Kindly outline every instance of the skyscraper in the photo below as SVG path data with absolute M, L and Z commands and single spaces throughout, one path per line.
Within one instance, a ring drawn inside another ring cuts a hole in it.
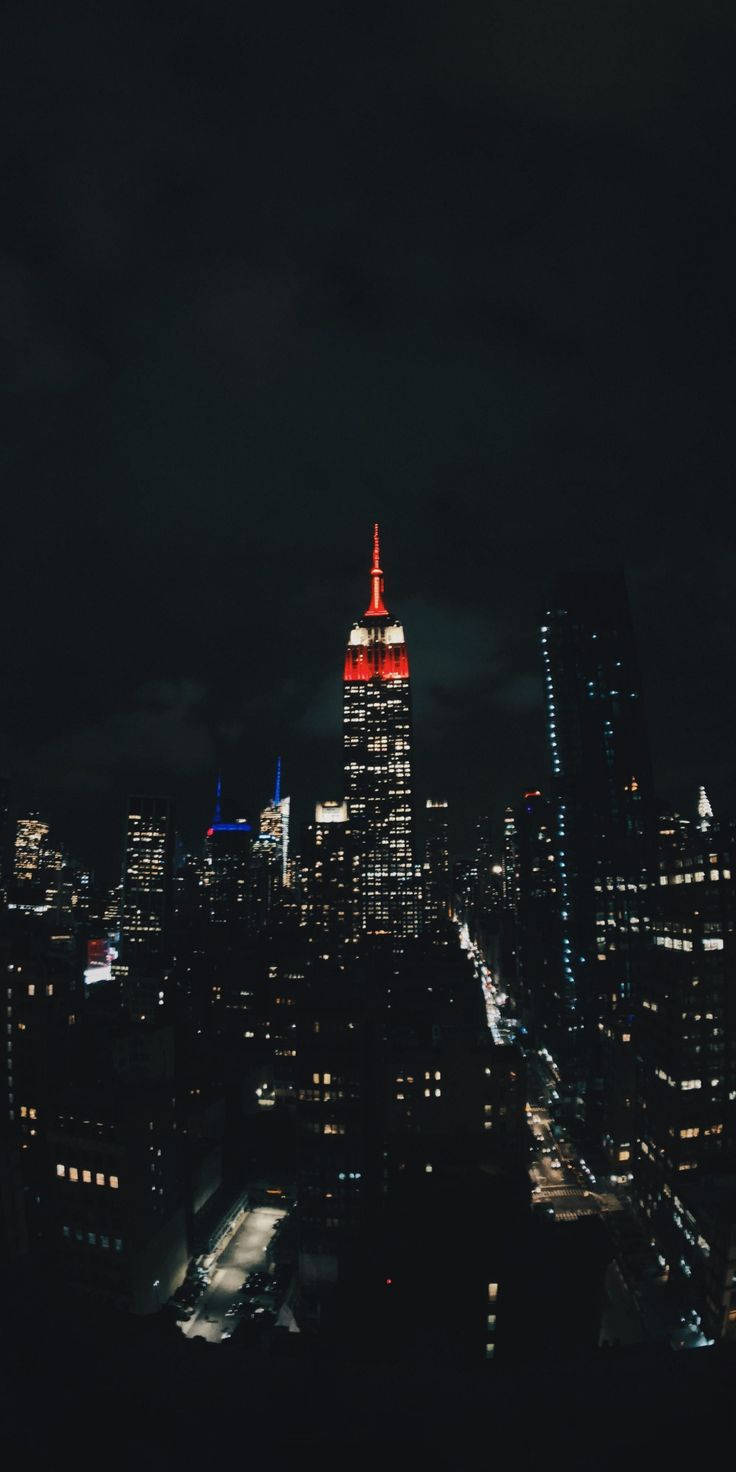
M 268 803 L 261 813 L 260 822 L 259 837 L 274 839 L 282 883 L 286 883 L 289 849 L 290 797 L 281 797 L 281 757 L 277 759 L 273 798 Z
M 323 951 L 326 945 L 333 955 L 355 940 L 358 859 L 346 801 L 326 800 L 316 804 L 314 822 L 308 827 L 305 837 L 305 866 L 304 921 L 310 940 L 318 941 Z
M 412 850 L 411 753 L 411 716 L 409 666 L 403 626 L 390 617 L 384 603 L 383 574 L 380 565 L 379 530 L 375 524 L 370 601 L 363 617 L 351 625 L 344 667 L 344 744 L 346 791 L 360 859 L 360 929 L 364 935 L 387 935 L 399 940 L 416 935 L 417 909 Z
M 166 935 L 170 919 L 174 842 L 173 809 L 170 799 L 137 795 L 130 799 L 126 823 L 122 892 L 122 916 L 121 935 L 124 965 L 129 969 L 148 968 L 164 959 Z
M 703 1314 L 708 1337 L 736 1337 L 736 1179 L 732 1173 L 736 1134 L 736 1021 L 733 997 L 736 993 L 736 876 L 733 825 L 717 823 L 701 787 L 697 822 L 689 825 L 670 819 L 660 825 L 659 875 L 652 901 L 654 942 L 642 991 L 636 1051 L 639 1059 L 639 1155 L 635 1163 L 636 1195 L 679 1294 Z
M 258 835 L 253 843 L 251 855 L 251 912 L 253 929 L 264 930 L 271 922 L 273 911 L 289 878 L 288 865 L 290 798 L 281 796 L 281 758 L 277 759 L 274 793 L 260 814 Z
M 221 780 L 218 776 L 214 815 L 206 834 L 205 857 L 205 876 L 208 915 L 211 922 L 217 926 L 244 925 L 249 921 L 250 861 L 252 829 L 245 817 L 223 811 Z
M 570 580 L 549 600 L 541 625 L 555 828 L 552 838 L 557 862 L 556 895 L 560 916 L 561 966 L 556 1047 L 568 1103 L 592 1123 L 596 1109 L 601 1116 L 594 1128 L 605 1138 L 612 1160 L 617 1160 L 633 1126 L 633 1051 L 629 1045 L 634 1007 L 633 975 L 641 937 L 646 929 L 651 795 L 650 767 L 633 636 L 623 576 L 600 573 Z
M 425 814 L 426 830 L 423 875 L 424 923 L 426 931 L 435 936 L 446 924 L 450 908 L 450 867 L 449 862 L 448 805 L 445 800 L 427 799 Z
M 537 789 L 528 789 L 514 811 L 514 830 L 511 866 L 513 870 L 516 901 L 512 916 L 514 947 L 513 991 L 517 1010 L 537 1047 L 554 1040 L 554 1022 L 560 1011 L 559 908 L 556 902 L 557 874 L 553 842 L 554 814 L 552 806 Z
M 33 814 L 17 820 L 14 857 L 14 878 L 18 884 L 32 884 L 40 878 L 40 869 L 42 865 L 42 855 L 49 835 L 49 825 L 37 814 Z

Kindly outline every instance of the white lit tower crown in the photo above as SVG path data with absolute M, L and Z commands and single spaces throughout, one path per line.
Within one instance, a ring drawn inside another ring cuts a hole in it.
M 370 601 L 363 617 L 351 626 L 344 668 L 344 744 L 346 787 L 351 823 L 358 847 L 360 878 L 359 915 L 363 935 L 387 935 L 401 940 L 417 933 L 417 904 L 413 865 L 411 769 L 411 715 L 409 666 L 403 626 L 390 617 L 384 603 L 383 574 L 380 565 L 379 529 L 374 527 Z

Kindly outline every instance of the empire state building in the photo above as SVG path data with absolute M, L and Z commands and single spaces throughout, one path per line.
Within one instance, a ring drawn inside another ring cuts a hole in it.
M 403 626 L 390 617 L 384 603 L 384 586 L 380 560 L 379 532 L 377 523 L 374 527 L 370 601 L 364 615 L 351 626 L 344 668 L 344 743 L 346 786 L 351 824 L 357 840 L 360 869 L 359 915 L 363 935 L 387 935 L 399 940 L 417 934 L 417 909 L 413 866 L 411 782 L 411 716 L 409 666 Z

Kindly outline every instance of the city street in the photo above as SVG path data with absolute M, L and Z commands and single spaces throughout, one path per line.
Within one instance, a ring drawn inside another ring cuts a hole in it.
M 596 1215 L 606 1218 L 616 1258 L 609 1263 L 605 1279 L 605 1305 L 601 1327 L 601 1344 L 632 1344 L 655 1339 L 679 1343 L 705 1342 L 697 1326 L 672 1323 L 672 1312 L 653 1259 L 642 1272 L 642 1256 L 651 1252 L 645 1235 L 632 1216 L 624 1188 L 612 1185 L 609 1177 L 596 1177 L 562 1129 L 553 1122 L 559 1077 L 556 1065 L 548 1052 L 526 1054 L 529 1072 L 529 1100 L 526 1117 L 535 1143 L 529 1167 L 533 1205 L 553 1210 L 556 1221 L 565 1222 Z M 498 1045 L 515 1039 L 518 1025 L 507 1014 L 508 1000 L 495 981 L 479 947 L 471 941 L 466 925 L 459 926 L 460 944 L 471 956 L 482 991 L 488 1027 Z M 637 1254 L 634 1262 L 629 1262 L 631 1243 L 632 1238 Z
M 552 1204 L 556 1218 L 562 1220 L 572 1220 L 578 1217 L 621 1210 L 620 1200 L 613 1191 L 601 1189 L 587 1179 L 571 1145 L 567 1142 L 559 1142 L 554 1138 L 548 1110 L 540 1107 L 532 1109 L 529 1119 L 537 1150 L 529 1171 L 533 1192 L 533 1203 Z
M 180 1325 L 183 1333 L 190 1338 L 200 1336 L 212 1342 L 220 1342 L 224 1331 L 228 1334 L 237 1321 L 235 1317 L 227 1317 L 227 1310 L 241 1291 L 246 1274 L 264 1268 L 267 1248 L 277 1222 L 286 1214 L 283 1208 L 261 1206 L 250 1211 L 236 1232 L 223 1248 L 212 1268 L 211 1280 L 198 1304 L 192 1318 Z

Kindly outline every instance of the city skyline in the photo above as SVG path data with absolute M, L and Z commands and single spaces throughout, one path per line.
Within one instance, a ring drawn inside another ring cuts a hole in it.
M 204 719 L 195 736 L 198 757 L 193 770 L 184 771 L 178 750 L 178 719 L 186 723 L 204 692 L 148 688 L 142 707 L 152 735 L 157 763 L 141 754 L 114 778 L 99 785 L 94 773 L 90 774 L 91 803 L 88 811 L 61 775 L 56 782 L 34 780 L 23 757 L 7 771 L 11 809 L 18 818 L 40 813 L 79 860 L 98 871 L 105 883 L 117 872 L 125 805 L 132 790 L 173 795 L 180 821 L 178 839 L 185 850 L 198 849 L 206 830 L 213 786 L 225 770 L 228 789 L 255 825 L 271 784 L 275 753 L 285 746 L 285 763 L 298 827 L 307 822 L 320 792 L 335 794 L 340 784 L 340 733 L 341 711 L 339 669 L 325 670 L 316 679 L 317 693 L 305 691 L 306 710 L 294 712 L 288 740 L 277 732 L 270 712 L 264 724 L 276 737 L 273 749 L 267 749 L 260 729 L 230 728 L 216 741 Z M 419 710 L 420 738 L 414 746 L 414 763 L 420 777 L 414 783 L 414 801 L 420 811 L 426 794 L 439 787 L 450 794 L 450 830 L 455 851 L 470 854 L 479 810 L 490 813 L 496 850 L 500 852 L 503 812 L 533 781 L 550 795 L 555 768 L 547 744 L 543 618 L 544 597 L 540 595 L 527 634 L 539 666 L 532 677 L 518 676 L 519 688 L 506 714 L 519 739 L 504 761 L 481 764 L 482 742 L 474 742 L 470 726 L 464 745 L 474 750 L 485 787 L 466 763 L 458 763 L 461 716 L 467 716 L 467 705 L 460 708 L 453 726 L 458 747 L 450 745 L 442 762 L 431 718 L 441 717 L 447 691 L 433 685 L 432 649 L 427 637 L 438 630 L 430 606 L 400 597 L 412 616 L 412 648 L 419 648 L 414 706 Z M 721 812 L 728 810 L 729 785 L 719 785 L 709 770 L 691 760 L 668 787 L 660 780 L 672 767 L 652 740 L 654 801 L 690 812 L 696 790 L 704 779 Z M 437 652 L 440 681 L 453 661 L 446 629 L 439 639 Z M 653 728 L 645 667 L 641 681 L 643 717 Z M 566 580 L 571 587 L 581 578 L 580 564 L 573 564 Z M 558 576 L 542 591 L 548 599 L 556 584 L 565 588 L 565 576 Z M 612 578 L 623 578 L 623 566 L 601 569 Z M 633 635 L 640 646 L 634 604 Z M 390 518 L 383 539 L 391 537 Z M 265 691 L 253 694 L 256 706 Z M 492 754 L 498 737 L 493 727 Z M 106 814 L 104 825 L 99 822 L 100 809 Z M 178 709 L 166 707 L 170 696 Z M 703 717 L 703 742 L 708 722 Z M 137 780 L 149 773 L 152 781 Z M 396 549 L 399 570 L 401 546 Z
M 455 0 L 359 7 L 181 0 L 156 6 L 12 0 L 0 17 L 4 389 L 0 753 L 0 1300 L 6 1325 L 4 1442 L 11 1467 L 54 1467 L 68 1446 L 76 1464 L 188 1469 L 207 1455 L 303 1472 L 315 1466 L 465 1468 L 505 1459 L 516 1469 L 697 1467 L 736 1427 L 736 687 L 733 343 L 736 318 L 736 20 L 726 5 Z

